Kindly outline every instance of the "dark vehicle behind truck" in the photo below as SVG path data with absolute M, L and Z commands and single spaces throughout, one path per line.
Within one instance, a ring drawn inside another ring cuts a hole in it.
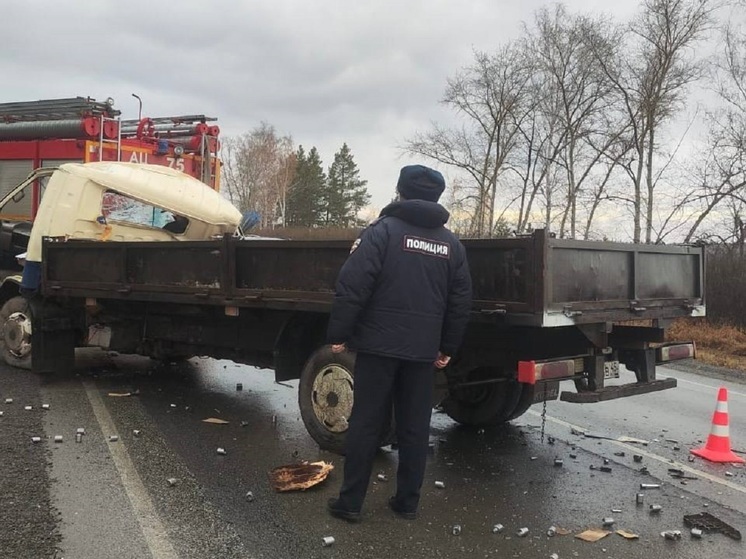
M 352 402 L 354 354 L 333 355 L 324 342 L 336 275 L 350 250 L 348 241 L 244 240 L 226 235 L 222 240 L 172 242 L 109 242 L 44 239 L 40 289 L 30 297 L 32 365 L 38 372 L 53 372 L 73 365 L 75 346 L 97 345 L 116 351 L 172 360 L 197 355 L 224 358 L 274 370 L 277 381 L 300 378 L 299 405 L 307 429 L 321 447 L 341 451 Z M 448 415 L 461 424 L 490 425 L 518 417 L 536 402 L 559 398 L 570 402 L 589 403 L 676 387 L 675 379 L 657 379 L 656 364 L 695 356 L 693 343 L 664 343 L 664 330 L 671 319 L 704 315 L 704 252 L 702 247 L 640 245 L 560 240 L 539 229 L 527 237 L 465 241 L 474 285 L 472 316 L 463 346 L 451 365 L 437 376 L 438 401 Z M 620 364 L 634 372 L 635 380 L 626 384 L 607 382 L 619 376 Z M 573 381 L 575 390 L 559 392 L 560 381 Z

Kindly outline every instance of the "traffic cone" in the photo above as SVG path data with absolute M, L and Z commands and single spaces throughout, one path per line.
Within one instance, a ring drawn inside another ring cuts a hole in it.
M 693 454 L 714 462 L 742 463 L 746 462 L 744 459 L 733 453 L 730 446 L 729 427 L 729 420 L 727 402 L 727 388 L 721 387 L 718 393 L 716 409 L 713 415 L 712 426 L 711 431 L 704 448 L 694 449 L 690 451 Z

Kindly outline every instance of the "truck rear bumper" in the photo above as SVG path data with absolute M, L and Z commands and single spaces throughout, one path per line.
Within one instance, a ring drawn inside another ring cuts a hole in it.
M 677 387 L 677 380 L 674 378 L 667 378 L 646 382 L 636 383 L 631 383 L 615 386 L 609 386 L 593 391 L 571 392 L 563 391 L 560 396 L 560 400 L 575 403 L 592 403 L 664 390 Z

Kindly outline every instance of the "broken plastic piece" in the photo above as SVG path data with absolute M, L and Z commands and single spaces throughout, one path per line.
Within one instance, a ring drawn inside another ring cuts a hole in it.
M 277 467 L 269 473 L 270 480 L 273 487 L 276 491 L 281 492 L 296 490 L 305 490 L 325 480 L 329 474 L 334 468 L 333 464 L 322 461 L 315 462 L 305 462 Z

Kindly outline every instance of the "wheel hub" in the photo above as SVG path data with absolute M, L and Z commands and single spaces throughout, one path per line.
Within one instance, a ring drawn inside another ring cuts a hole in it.
M 313 383 L 312 402 L 314 412 L 319 421 L 326 426 L 329 431 L 337 433 L 345 432 L 348 427 L 348 419 L 352 411 L 353 395 L 353 378 L 351 373 L 341 365 L 334 364 L 326 367 L 317 375 Z
M 19 358 L 25 358 L 31 351 L 31 337 L 32 335 L 31 322 L 28 316 L 21 312 L 15 312 L 10 315 L 3 325 L 3 340 L 8 351 Z

